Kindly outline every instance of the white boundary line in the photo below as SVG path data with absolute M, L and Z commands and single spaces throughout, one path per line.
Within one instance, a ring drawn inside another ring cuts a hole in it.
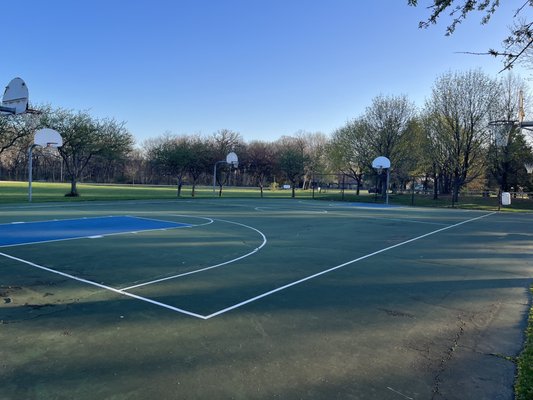
M 263 239 L 262 244 L 251 252 L 229 261 L 195 271 L 192 271 L 172 277 L 169 277 L 123 289 L 119 289 L 106 285 L 82 278 L 50 268 L 4 253 L 0 252 L 0 256 L 29 265 L 33 267 L 84 283 L 119 294 L 120 294 L 143 301 L 180 313 L 202 319 L 208 319 L 203 315 L 199 314 L 145 297 L 130 293 L 125 290 L 142 286 L 157 282 L 195 273 L 214 268 L 231 263 L 249 256 L 255 253 L 267 244 L 267 237 L 260 231 L 250 226 L 236 222 L 218 219 L 218 221 L 224 222 L 241 226 L 251 229 L 259 233 Z M 215 219 L 204 217 L 193 217 L 207 220 L 208 222 L 198 225 L 191 226 L 201 226 L 213 223 Z
M 171 276 L 150 281 L 126 287 L 119 290 L 125 291 L 144 286 L 165 281 L 170 280 L 189 275 L 220 267 L 240 260 L 252 255 L 259 251 L 263 247 L 267 244 L 267 238 L 262 232 L 257 229 L 247 225 L 235 222 L 220 219 L 216 219 L 213 221 L 219 221 L 237 225 L 245 227 L 253 230 L 260 234 L 263 239 L 263 241 L 261 245 L 250 252 L 239 257 L 211 266 L 187 272 Z
M 190 228 L 192 225 L 185 225 L 183 226 L 169 227 L 130 231 L 110 233 L 108 234 L 98 235 L 80 236 L 68 238 L 54 239 L 44 241 L 28 242 L 20 243 L 16 244 L 0 245 L 0 248 L 16 247 L 21 246 L 48 243 L 66 241 L 84 239 L 92 239 L 112 236 L 143 233 L 145 232 L 162 231 L 169 230 L 186 228 Z
M 329 210 L 303 210 L 290 210 L 286 209 L 282 210 L 276 209 L 272 207 L 255 207 L 254 210 L 261 212 L 289 213 L 299 213 L 330 214 L 339 213 L 343 211 L 339 210 L 327 211 Z M 410 219 L 392 218 L 383 217 L 361 216 L 358 215 L 357 218 L 368 219 L 372 219 L 386 221 L 392 221 L 409 223 L 420 224 L 434 225 L 443 226 L 449 226 L 449 224 L 443 223 L 424 221 L 419 221 Z
M 328 273 L 346 266 L 374 256 L 390 250 L 410 243 L 424 238 L 449 229 L 486 217 L 497 213 L 496 211 L 491 213 L 487 214 L 457 223 L 416 237 L 394 245 L 385 248 L 363 256 L 314 274 L 269 291 L 249 299 L 206 316 L 204 317 L 207 319 L 217 316 L 273 294 L 304 282 L 317 277 Z
M 29 261 L 0 252 L 0 256 L 2 256 L 31 266 L 43 270 L 84 283 L 104 289 L 108 290 L 115 293 L 120 294 L 140 300 L 181 313 L 191 316 L 203 319 L 206 319 L 205 316 L 192 312 L 165 304 L 151 299 L 126 292 L 122 290 L 118 289 L 92 281 L 49 268 Z
M 255 207 L 254 209 L 255 211 L 264 212 L 288 213 L 295 214 L 326 214 L 330 211 L 324 209 L 318 210 L 310 210 L 294 209 L 290 209 L 280 210 L 279 208 L 275 209 L 272 207 Z
M 362 216 L 358 216 L 358 218 L 366 219 L 370 219 L 386 221 L 391 221 L 407 223 L 422 224 L 432 225 L 445 226 L 450 226 L 450 224 L 436 222 L 422 221 L 407 219 L 396 218 L 380 217 Z
M 45 220 L 31 221 L 19 221 L 15 223 L 17 224 L 36 224 L 53 222 L 74 221 L 81 220 L 102 219 L 109 218 L 124 217 L 128 217 L 128 215 L 103 215 L 105 216 L 84 217 L 59 219 L 57 218 Z M 0 226 L 9 225 L 14 223 L 12 222 L 8 222 L 10 223 L 1 223 Z
M 162 212 L 160 211 L 130 211 L 131 215 L 136 213 L 141 214 L 156 214 L 161 217 L 169 216 L 172 217 L 178 217 L 193 218 L 206 220 L 209 221 L 204 223 L 198 224 L 190 224 L 189 228 L 190 227 L 199 227 L 211 224 L 215 221 L 211 218 L 191 215 L 181 214 L 168 213 L 167 211 Z M 168 222 L 168 221 L 143 217 L 132 215 L 132 217 L 143 219 L 153 220 L 160 221 Z
M 0 248 L 16 247 L 21 246 L 57 242 L 84 239 L 93 239 L 120 235 L 135 234 L 147 232 L 161 231 L 177 229 L 197 227 L 212 224 L 213 220 L 209 218 L 201 217 L 195 217 L 193 218 L 207 219 L 208 222 L 201 224 L 194 225 L 190 224 L 171 222 L 177 224 L 182 224 L 182 226 L 178 226 L 162 228 L 146 229 L 131 231 L 118 232 L 99 235 L 80 236 L 74 237 L 32 242 L 17 243 L 17 244 L 0 245 Z M 133 218 L 150 220 L 153 221 L 168 222 L 170 221 L 159 220 L 134 216 L 124 215 L 122 216 Z M 68 219 L 64 220 L 59 220 L 37 221 L 36 223 L 44 222 L 67 221 L 74 221 L 77 219 Z M 83 217 L 78 219 L 91 219 L 89 218 Z M 93 217 L 96 218 L 107 218 L 105 217 Z M 175 216 L 181 216 L 180 214 Z
M 498 212 L 492 212 L 451 225 L 419 236 L 374 252 L 317 273 L 282 286 L 216 312 L 208 315 L 203 315 L 189 311 L 127 292 L 122 289 L 118 289 L 58 271 L 0 252 L 1 256 L 56 274 L 84 283 L 104 289 L 149 303 L 180 313 L 206 320 L 225 313 L 255 301 L 286 289 L 343 267 L 385 252 L 452 228 L 471 222 L 496 214 Z M 246 225 L 229 221 L 219 220 L 232 223 L 244 226 Z

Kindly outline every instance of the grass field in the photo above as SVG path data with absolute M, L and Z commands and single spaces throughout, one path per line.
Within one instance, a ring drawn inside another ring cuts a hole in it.
M 533 276 L 532 213 L 497 213 L 487 210 L 420 208 L 309 200 L 300 192 L 297 199 L 251 198 L 238 191 L 227 191 L 220 200 L 205 188 L 199 199 L 175 199 L 175 188 L 140 189 L 81 186 L 81 200 L 46 203 L 67 187 L 36 186 L 34 205 L 23 201 L 0 205 L 0 236 L 11 240 L 0 248 L 0 360 L 0 399 L 56 399 L 233 398 L 237 399 L 298 398 L 433 399 L 512 398 L 517 356 L 522 349 L 530 301 L 529 289 Z M 516 393 L 530 393 L 529 346 L 518 361 L 526 381 L 517 383 Z M 112 217 L 116 233 L 107 233 L 97 221 Z M 131 201 L 102 201 L 131 196 Z M 135 225 L 120 231 L 123 222 Z
M 64 201 L 62 202 L 105 200 L 173 199 L 177 198 L 177 188 L 170 186 L 122 185 L 105 185 L 83 184 L 78 185 L 80 197 L 74 198 L 64 196 L 70 189 L 70 185 L 65 183 L 47 183 L 35 182 L 33 186 L 33 202 Z M 452 204 L 450 196 L 442 196 L 437 200 L 433 200 L 430 195 L 412 194 L 390 194 L 390 204 L 425 207 L 476 209 L 494 210 L 498 208 L 498 201 L 497 197 L 463 196 L 460 202 Z M 337 201 L 383 203 L 383 199 L 364 191 L 357 197 L 354 191 L 345 191 L 344 196 L 337 190 L 332 190 L 319 192 L 310 190 L 297 190 L 296 199 L 312 199 L 330 201 Z M 0 181 L 0 203 L 26 202 L 28 198 L 28 184 L 24 182 L 12 182 Z M 222 198 L 260 198 L 260 192 L 258 188 L 230 188 L 224 187 Z M 512 200 L 512 205 L 503 209 L 509 211 L 533 211 L 533 199 L 519 198 Z M 264 198 L 288 199 L 291 195 L 291 190 L 271 190 L 265 189 Z M 213 198 L 213 187 L 199 186 L 196 191 L 196 198 Z M 191 187 L 186 185 L 182 191 L 181 198 L 191 198 Z

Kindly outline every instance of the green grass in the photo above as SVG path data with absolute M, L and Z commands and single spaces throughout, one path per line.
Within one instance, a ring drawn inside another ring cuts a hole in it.
M 70 189 L 70 184 L 64 183 L 53 183 L 33 182 L 32 202 L 62 202 L 83 201 L 173 199 L 177 198 L 177 186 L 123 185 L 112 185 L 78 184 L 79 197 L 73 198 L 64 196 Z M 462 197 L 459 203 L 452 204 L 450 196 L 442 196 L 437 200 L 433 200 L 431 196 L 403 194 L 390 194 L 390 204 L 424 207 L 434 207 L 471 209 L 494 210 L 498 208 L 498 202 L 496 197 L 489 198 L 478 196 Z M 337 201 L 382 203 L 383 199 L 363 191 L 360 195 L 356 196 L 353 191 L 347 191 L 343 194 L 336 190 L 321 192 L 309 190 L 296 190 L 296 199 L 313 199 L 331 201 Z M 16 182 L 0 181 L 0 203 L 19 203 L 28 201 L 28 184 L 24 182 Z M 222 197 L 227 198 L 260 198 L 260 192 L 258 188 L 233 188 L 224 187 Z M 512 199 L 512 206 L 504 207 L 503 211 L 533 211 L 533 199 Z M 264 198 L 291 198 L 291 190 L 274 190 L 264 189 Z M 196 190 L 196 198 L 213 198 L 213 188 L 209 186 L 199 186 Z M 181 198 L 191 198 L 191 186 L 183 186 Z M 214 196 L 218 197 L 218 187 Z
M 493 211 L 498 209 L 498 197 L 466 196 L 461 197 L 458 203 L 452 204 L 451 196 L 441 196 L 435 201 L 431 195 L 426 195 L 416 194 L 413 196 L 410 194 L 391 194 L 389 197 L 389 204 L 422 207 L 452 208 L 471 209 Z M 365 191 L 358 196 L 352 191 L 346 191 L 343 197 L 341 193 L 332 191 L 327 193 L 319 193 L 315 192 L 314 198 L 318 200 L 360 202 L 383 203 L 384 200 L 374 194 L 369 194 Z M 533 199 L 513 199 L 511 205 L 502 208 L 503 211 L 520 212 L 529 211 L 533 211 Z M 311 191 L 299 191 L 296 197 L 312 197 Z
M 517 360 L 517 377 L 515 385 L 515 392 L 516 400 L 528 400 L 533 399 L 533 307 L 529 311 L 528 325 L 526 332 L 526 338 L 524 348 Z M 533 294 L 533 285 L 530 292 Z
M 79 197 L 64 197 L 70 190 L 70 183 L 53 183 L 33 182 L 32 187 L 32 202 L 57 202 L 121 200 L 168 199 L 177 199 L 177 186 L 126 185 L 115 185 L 81 184 L 77 185 Z M 28 202 L 28 182 L 0 181 L 0 203 L 11 203 Z M 222 197 L 244 197 L 249 198 L 260 197 L 260 191 L 256 188 L 230 188 L 224 187 Z M 273 191 L 265 190 L 263 196 L 273 198 L 290 198 L 291 190 L 279 190 Z M 206 186 L 197 186 L 195 196 L 200 198 L 213 197 L 213 188 Z M 184 186 L 181 193 L 181 198 L 191 198 L 191 186 Z M 298 191 L 297 198 L 312 198 L 312 191 Z M 215 195 L 218 196 L 218 186 Z

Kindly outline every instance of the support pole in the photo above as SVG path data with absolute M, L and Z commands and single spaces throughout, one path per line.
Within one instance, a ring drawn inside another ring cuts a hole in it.
M 411 201 L 411 205 L 414 206 L 414 202 L 415 188 L 416 181 L 414 176 L 413 175 L 412 186 Z
M 215 163 L 214 168 L 213 186 L 213 197 L 216 197 L 216 177 L 217 165 L 221 163 L 226 163 L 226 161 L 219 161 Z
M 32 156 L 33 148 L 40 146 L 36 144 L 32 144 L 34 145 L 31 145 L 28 151 L 28 179 L 29 183 L 28 192 L 28 200 L 31 204 L 32 200 Z
M 389 195 L 388 191 L 389 187 L 390 173 L 390 168 L 387 168 L 387 175 L 385 191 L 386 193 L 386 203 L 388 206 L 389 202 Z

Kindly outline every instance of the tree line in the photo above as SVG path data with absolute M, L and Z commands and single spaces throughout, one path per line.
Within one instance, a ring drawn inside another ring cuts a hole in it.
M 146 140 L 139 146 L 135 146 L 134 138 L 124 123 L 111 119 L 96 119 L 87 112 L 41 107 L 39 115 L 8 116 L 0 119 L 0 180 L 23 180 L 27 178 L 28 152 L 35 130 L 44 127 L 55 129 L 62 135 L 64 144 L 58 150 L 43 148 L 34 151 L 34 180 L 71 182 L 71 191 L 66 195 L 77 196 L 77 182 L 148 184 L 175 184 L 179 197 L 184 184 L 190 185 L 193 197 L 197 186 L 216 183 L 220 195 L 225 185 L 249 186 L 258 187 L 261 197 L 265 188 L 289 184 L 295 197 L 295 188 L 308 188 L 329 183 L 341 184 L 341 176 L 349 181 L 358 193 L 361 188 L 377 184 L 376 190 L 385 193 L 385 180 L 372 168 L 371 161 L 379 155 L 391 159 L 391 187 L 402 190 L 417 176 L 419 183 L 432 190 L 435 198 L 442 194 L 451 194 L 456 202 L 463 187 L 475 185 L 479 189 L 499 188 L 506 190 L 520 187 L 527 191 L 533 191 L 532 180 L 523 163 L 533 162 L 533 152 L 526 132 L 507 124 L 492 127 L 489 122 L 495 120 L 514 120 L 519 111 L 519 92 L 527 93 L 524 81 L 512 74 L 496 79 L 478 70 L 462 72 L 448 72 L 437 78 L 423 107 L 418 109 L 406 95 L 376 96 L 362 114 L 350 120 L 330 134 L 301 132 L 272 141 L 245 141 L 239 132 L 222 129 L 210 135 L 175 135 L 168 133 Z M 231 150 L 239 156 L 239 163 L 237 167 L 222 162 Z

